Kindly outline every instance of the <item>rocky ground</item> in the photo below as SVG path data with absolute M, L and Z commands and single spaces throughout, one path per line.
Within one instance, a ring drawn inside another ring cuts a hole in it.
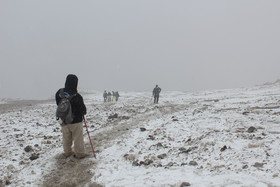
M 153 104 L 149 93 L 132 92 L 122 93 L 119 102 L 103 103 L 100 93 L 83 93 L 84 99 L 88 109 L 87 122 L 97 158 L 93 157 L 87 135 L 85 130 L 86 147 L 90 157 L 80 160 L 73 157 L 60 160 L 59 156 L 62 151 L 60 128 L 54 116 L 56 106 L 53 100 L 43 101 L 6 101 L 1 103 L 0 130 L 1 149 L 0 154 L 1 177 L 0 186 L 144 186 L 179 186 L 183 184 L 194 186 L 278 186 L 280 182 L 279 176 L 280 170 L 279 148 L 280 138 L 280 91 L 278 83 L 257 87 L 231 90 L 220 90 L 191 93 L 173 92 L 163 93 L 159 105 Z

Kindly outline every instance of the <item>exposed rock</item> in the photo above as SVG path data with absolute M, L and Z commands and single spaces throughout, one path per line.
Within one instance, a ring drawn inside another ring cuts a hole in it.
M 248 133 L 252 133 L 258 130 L 254 127 L 252 126 L 250 127 L 249 127 L 247 131 Z
M 159 147 L 163 147 L 162 143 L 157 143 L 156 146 Z
M 163 153 L 165 154 L 161 154 L 157 156 L 157 158 L 162 159 L 166 158 L 167 156 L 167 154 Z
M 11 164 L 7 166 L 7 169 L 10 171 L 14 170 L 16 168 Z
M 116 113 L 114 114 L 109 116 L 108 119 L 113 119 L 118 118 L 118 114 Z
M 275 178 L 279 176 L 278 174 L 273 174 L 272 177 Z
M 187 149 L 183 147 L 182 147 L 178 149 L 182 152 L 180 153 L 187 153 L 191 152 L 191 149 Z
M 46 144 L 50 144 L 53 143 L 49 140 L 47 140 Z
M 191 161 L 190 160 L 189 165 L 194 166 L 198 165 L 199 164 L 195 161 Z
M 146 131 L 146 128 L 141 127 L 140 130 L 142 132 Z
M 146 139 L 149 140 L 155 140 L 155 137 L 151 135 L 148 135 L 150 136 Z
M 37 154 L 33 153 L 30 157 L 29 159 L 31 160 L 35 160 L 39 158 L 39 154 Z
M 147 165 L 145 166 L 152 164 L 154 162 L 150 159 L 146 159 L 145 161 L 140 161 L 140 165 Z
M 219 150 L 222 152 L 226 150 L 227 148 L 227 146 L 225 145 Z
M 5 182 L 6 185 L 8 185 L 12 184 L 10 180 L 8 178 Z
M 132 164 L 134 166 L 139 166 L 141 165 L 137 162 L 139 161 L 133 161 Z
M 245 165 L 241 168 L 243 169 L 247 169 L 248 167 L 248 165 Z
M 34 150 L 33 149 L 32 146 L 26 146 L 24 149 L 25 152 L 29 152 Z
M 181 187 L 186 187 L 190 186 L 190 183 L 188 182 L 182 182 L 180 186 Z
M 130 117 L 126 116 L 122 116 L 119 118 L 126 120 L 130 119 Z
M 248 115 L 249 113 L 250 112 L 246 111 L 241 114 L 245 115 Z
M 256 162 L 253 166 L 257 168 L 259 168 L 264 167 L 262 166 L 266 163 L 262 163 Z
M 125 154 L 124 157 L 126 160 L 133 161 L 136 159 L 135 155 L 131 154 Z
M 183 151 L 181 152 L 188 150 L 186 148 L 182 147 L 178 149 L 181 151 Z
M 175 165 L 177 163 L 171 162 L 169 162 L 166 167 L 171 167 Z

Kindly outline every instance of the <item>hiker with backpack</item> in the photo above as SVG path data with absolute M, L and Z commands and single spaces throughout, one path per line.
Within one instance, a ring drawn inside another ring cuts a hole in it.
M 108 92 L 107 97 L 107 101 L 110 102 L 111 102 L 111 98 L 112 96 L 111 92 Z
M 120 96 L 117 90 L 115 93 L 116 102 L 117 100 L 118 102 L 118 99 Z
M 157 104 L 159 100 L 159 95 L 161 91 L 161 90 L 160 86 L 159 88 L 157 84 L 156 87 L 153 89 L 154 103 Z
M 58 90 L 55 95 L 56 103 L 58 105 L 56 113 L 57 119 L 60 119 L 60 124 L 62 128 L 63 142 L 63 146 L 64 152 L 62 155 L 63 158 L 66 158 L 72 155 L 77 158 L 83 158 L 89 155 L 85 153 L 85 148 L 83 136 L 83 123 L 84 115 L 86 115 L 86 107 L 84 103 L 83 98 L 78 92 L 77 89 L 78 83 L 78 79 L 76 75 L 70 74 L 66 77 L 65 87 Z M 74 142 L 74 152 L 72 149 L 72 145 Z
M 106 89 L 103 94 L 104 102 L 108 101 L 107 100 L 107 94 Z

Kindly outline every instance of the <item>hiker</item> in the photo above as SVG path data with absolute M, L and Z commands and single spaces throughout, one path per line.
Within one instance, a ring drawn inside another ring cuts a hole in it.
M 161 91 L 161 90 L 160 86 L 159 88 L 157 84 L 156 87 L 153 89 L 154 103 L 157 104 L 159 100 L 159 95 Z
M 111 96 L 112 96 L 111 92 L 108 92 L 107 97 L 107 101 L 110 102 L 111 100 Z
M 58 90 L 55 95 L 56 103 L 58 106 L 63 97 L 67 97 L 71 98 L 70 100 L 72 113 L 73 115 L 73 121 L 69 123 L 61 122 L 60 122 L 62 130 L 63 140 L 63 146 L 64 152 L 61 156 L 63 157 L 61 158 L 66 158 L 72 155 L 77 158 L 83 158 L 89 155 L 85 153 L 85 148 L 83 136 L 83 118 L 86 113 L 86 107 L 84 103 L 83 98 L 78 92 L 77 90 L 78 80 L 77 76 L 72 74 L 69 74 L 66 79 L 65 86 L 65 87 Z M 72 149 L 72 145 L 74 142 L 74 152 Z
M 108 101 L 107 100 L 107 94 L 106 89 L 103 94 L 104 102 Z
M 115 101 L 115 98 L 116 96 L 114 91 L 112 91 L 112 101 Z
M 116 102 L 117 100 L 118 102 L 118 99 L 120 96 L 117 90 L 115 93 Z

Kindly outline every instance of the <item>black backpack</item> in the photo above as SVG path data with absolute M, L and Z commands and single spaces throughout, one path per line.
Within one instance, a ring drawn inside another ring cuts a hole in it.
M 74 117 L 74 116 L 72 112 L 71 104 L 70 102 L 72 98 L 76 96 L 76 94 L 70 96 L 66 96 L 63 89 L 60 89 L 60 94 L 59 94 L 62 98 L 59 103 L 57 107 L 56 114 L 57 121 L 59 119 L 61 119 L 63 123 L 63 125 L 68 124 L 69 124 L 73 121 Z

